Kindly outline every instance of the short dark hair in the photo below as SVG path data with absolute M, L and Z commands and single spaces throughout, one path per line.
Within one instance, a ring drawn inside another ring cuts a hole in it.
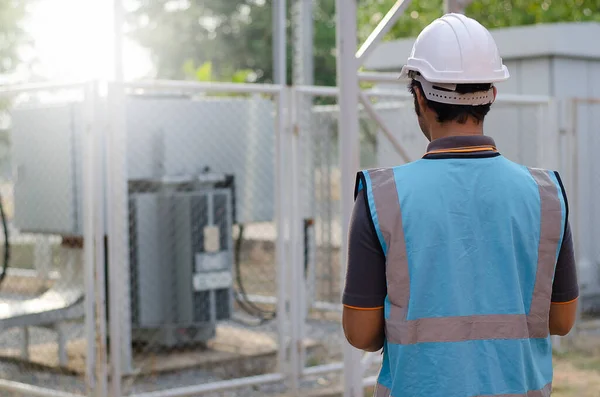
M 441 123 L 449 121 L 454 121 L 463 124 L 471 117 L 479 123 L 483 121 L 485 117 L 490 110 L 492 104 L 475 106 L 467 105 L 457 105 L 435 102 L 426 98 L 427 106 L 437 114 L 437 121 Z M 485 91 L 489 90 L 493 84 L 458 84 L 456 87 L 456 92 L 461 94 Z M 419 89 L 422 95 L 425 97 L 421 83 L 413 78 L 416 75 L 410 74 L 411 79 L 408 88 L 413 95 L 415 103 L 415 108 L 418 108 L 417 98 L 415 90 Z M 440 87 L 435 87 L 440 90 L 446 90 Z

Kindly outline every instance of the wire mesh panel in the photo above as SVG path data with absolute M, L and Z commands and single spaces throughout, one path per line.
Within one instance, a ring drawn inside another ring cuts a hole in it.
M 339 306 L 343 285 L 340 279 L 340 263 L 339 250 L 341 242 L 340 193 L 339 142 L 338 119 L 339 111 L 335 97 L 302 94 L 310 99 L 311 113 L 304 112 L 305 121 L 299 117 L 299 123 L 302 127 L 302 141 L 305 152 L 310 153 L 310 161 L 304 160 L 304 188 L 311 192 L 306 199 L 311 205 L 307 216 L 314 221 L 307 233 L 312 233 L 312 240 L 315 245 L 308 259 L 315 264 L 314 293 L 311 297 L 313 306 L 318 309 L 333 310 L 340 310 Z M 360 125 L 360 158 L 361 168 L 370 168 L 378 165 L 377 152 L 377 125 L 365 112 L 361 110 Z M 309 154 L 305 154 L 302 158 L 307 159 Z
M 120 128 L 107 148 L 108 169 L 116 169 L 109 195 L 109 232 L 109 252 L 112 245 L 126 248 L 109 256 L 109 294 L 117 294 L 110 309 L 122 323 L 110 333 L 119 333 L 120 349 L 111 351 L 113 364 L 118 360 L 122 378 L 121 395 L 156 392 L 194 386 L 199 391 L 236 387 L 236 379 L 268 374 L 247 384 L 265 382 L 264 386 L 240 388 L 233 395 L 249 396 L 281 391 L 284 385 L 269 385 L 280 378 L 267 375 L 276 372 L 278 341 L 276 314 L 277 292 L 276 239 L 277 235 L 275 190 L 276 128 L 278 104 L 274 95 L 277 89 L 221 89 L 216 84 L 206 91 L 206 86 L 174 82 L 166 85 L 129 85 L 113 108 L 112 123 Z
M 599 123 L 600 100 L 595 97 L 585 99 L 568 99 L 561 101 L 558 110 L 561 128 L 558 151 L 559 162 L 557 167 L 568 196 L 569 212 L 569 220 L 573 237 L 579 285 L 578 316 L 575 326 L 566 337 L 555 337 L 552 344 L 555 350 L 554 371 L 554 391 L 563 391 L 568 395 L 586 396 L 595 394 L 599 386 L 598 370 L 600 347 L 599 289 L 600 279 L 599 253 L 597 244 L 599 233 L 598 224 L 599 216 L 597 195 L 600 184 L 600 164 L 595 155 L 600 143 L 597 132 Z
M 600 124 L 600 99 L 584 99 L 571 101 L 572 132 L 575 138 L 567 147 L 570 151 L 571 160 L 569 164 L 573 172 L 567 175 L 565 179 L 570 197 L 569 201 L 571 209 L 570 220 L 576 241 L 576 253 L 578 261 L 578 274 L 580 282 L 581 310 L 581 319 L 577 329 L 583 333 L 596 332 L 600 329 L 600 251 L 597 242 L 600 237 L 600 206 L 597 201 L 600 193 L 600 163 L 596 154 L 600 146 L 598 131 Z
M 313 164 L 307 164 L 306 184 L 314 183 L 314 204 L 311 215 L 314 219 L 313 231 L 315 246 L 313 261 L 315 269 L 314 290 L 314 295 L 315 302 L 325 302 L 338 303 L 340 295 L 339 270 L 339 249 L 341 236 L 340 219 L 340 182 L 337 127 L 337 118 L 332 110 L 336 107 L 334 98 L 316 98 L 307 95 L 310 101 L 311 111 L 304 116 L 310 119 L 304 125 L 306 131 L 302 131 L 306 150 L 313 152 Z M 318 104 L 328 99 L 331 104 Z
M 304 278 L 306 305 L 306 311 L 302 313 L 302 334 L 306 346 L 302 361 L 305 374 L 301 383 L 302 389 L 308 392 L 333 386 L 339 382 L 339 373 L 322 371 L 322 367 L 342 360 L 341 305 L 340 307 L 341 287 L 340 274 L 341 270 L 340 245 L 341 241 L 340 206 L 340 177 L 337 120 L 337 100 L 335 96 L 321 96 L 310 93 L 296 92 L 297 125 L 301 144 L 302 173 L 300 183 L 306 205 L 301 214 L 304 220 Z M 318 349 L 311 351 L 308 346 L 317 345 Z
M 84 152 L 84 142 L 89 142 L 92 119 L 90 103 L 94 103 L 86 86 L 49 87 L 24 87 L 2 92 L 0 160 L 0 200 L 2 268 L 0 275 L 0 379 L 0 388 L 7 388 L 21 396 L 35 389 L 39 395 L 56 395 L 60 392 L 85 394 L 92 383 L 86 383 L 86 371 L 90 382 L 95 347 L 93 327 L 86 330 L 84 323 L 94 324 L 93 306 L 86 305 L 86 294 L 93 300 L 93 281 L 88 283 L 85 276 L 91 274 L 85 267 L 93 266 L 88 253 L 91 246 L 84 248 L 86 229 L 90 224 L 86 177 L 89 164 L 84 156 L 90 156 L 92 152 Z
M 301 385 L 303 390 L 326 389 L 336 389 L 340 385 L 343 358 L 342 345 L 344 338 L 341 328 L 341 298 L 344 282 L 341 277 L 341 259 L 340 252 L 342 241 L 341 209 L 339 137 L 342 132 L 338 131 L 339 108 L 335 94 L 323 94 L 327 87 L 299 87 L 296 96 L 296 126 L 300 136 L 302 165 L 301 186 L 302 198 L 308 205 L 301 209 L 304 221 L 305 250 L 304 261 L 307 310 L 303 313 L 304 321 L 302 332 L 306 347 L 318 343 L 320 348 L 314 353 L 305 348 L 303 359 L 304 375 Z M 361 155 L 361 167 L 368 168 L 376 166 L 375 126 L 366 113 L 361 111 L 360 125 Z

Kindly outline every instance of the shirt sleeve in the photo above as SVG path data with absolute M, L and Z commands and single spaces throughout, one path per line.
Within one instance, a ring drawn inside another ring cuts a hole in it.
M 357 192 L 349 227 L 347 265 L 347 270 L 342 302 L 346 306 L 365 309 L 373 309 L 383 307 L 387 291 L 385 270 L 386 266 L 386 259 L 372 225 L 362 186 L 357 186 Z
M 568 198 L 561 178 L 559 173 L 555 171 L 555 175 L 560 186 L 561 193 L 562 193 L 566 210 L 566 221 L 562 244 L 559 253 L 554 277 L 551 301 L 556 304 L 565 303 L 575 300 L 579 295 L 579 289 L 577 275 L 573 241 L 569 219 L 569 209 Z
M 567 221 L 562 244 L 560 249 L 554 277 L 551 302 L 556 303 L 565 303 L 575 300 L 579 295 L 579 289 L 577 277 L 576 266 L 571 228 Z

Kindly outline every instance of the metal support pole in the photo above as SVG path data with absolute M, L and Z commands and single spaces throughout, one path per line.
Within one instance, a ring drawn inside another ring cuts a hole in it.
M 277 301 L 278 352 L 277 357 L 278 373 L 289 374 L 288 312 L 288 276 L 287 267 L 289 256 L 289 201 L 288 177 L 285 164 L 287 157 L 288 141 L 287 133 L 288 91 L 285 87 L 287 74 L 286 37 L 286 0 L 274 0 L 272 12 L 273 34 L 273 82 L 282 86 L 277 97 L 276 146 L 276 157 L 275 161 L 276 185 L 275 193 L 277 234 L 276 249 L 277 278 L 278 282 Z
M 288 331 L 288 307 L 287 287 L 288 279 L 287 272 L 288 246 L 287 248 L 288 239 L 287 235 L 288 221 L 287 210 L 288 196 L 286 166 L 285 167 L 287 145 L 285 132 L 286 118 L 286 108 L 285 104 L 287 100 L 286 89 L 284 87 L 277 97 L 276 142 L 275 172 L 276 176 L 275 191 L 275 211 L 277 235 L 276 245 L 277 293 L 277 313 L 278 347 L 277 364 L 279 373 L 288 373 L 288 355 L 287 351 L 288 345 L 287 337 Z
M 397 0 L 396 2 L 365 41 L 356 54 L 358 61 L 358 67 L 362 66 L 377 44 L 381 41 L 383 37 L 397 21 L 410 4 L 412 0 Z
M 85 316 L 86 338 L 88 342 L 86 362 L 86 380 L 88 395 L 98 397 L 107 396 L 107 359 L 106 332 L 107 328 L 106 317 L 104 235 L 104 205 L 103 154 L 104 140 L 102 135 L 103 129 L 98 126 L 97 110 L 98 106 L 98 86 L 96 82 L 87 85 L 85 94 L 87 129 L 84 138 L 85 155 L 84 159 L 84 212 L 85 216 L 84 225 L 84 259 L 83 263 L 85 268 Z
M 313 0 L 294 0 L 293 11 L 293 27 L 292 31 L 293 37 L 293 56 L 294 60 L 293 65 L 293 83 L 296 85 L 313 85 L 314 77 L 314 56 L 313 33 Z
M 127 189 L 126 172 L 126 149 L 125 102 L 123 82 L 123 38 L 124 8 L 121 0 L 114 0 L 114 84 L 109 85 L 109 112 L 110 126 L 106 142 L 106 196 L 108 243 L 109 325 L 111 377 L 111 396 L 118 397 L 122 396 L 122 373 L 131 371 L 131 324 L 129 288 L 129 251 Z
M 95 256 L 94 245 L 89 243 L 94 241 L 94 207 L 95 203 L 94 180 L 94 135 L 95 131 L 94 124 L 94 86 L 88 85 L 85 92 L 85 121 L 87 126 L 83 139 L 83 207 L 84 219 L 83 223 L 84 233 L 84 261 L 83 259 L 85 293 L 84 297 L 85 317 L 85 335 L 87 342 L 86 367 L 86 394 L 91 395 L 97 387 L 95 368 L 97 364 L 96 351 L 96 343 L 97 339 L 96 332 L 95 303 L 95 270 L 94 262 Z
M 287 18 L 286 17 L 286 0 L 274 0 L 272 8 L 273 39 L 273 80 L 274 84 L 286 85 L 287 81 L 287 61 L 286 46 L 287 42 L 286 27 Z
M 312 116 L 311 111 L 313 96 L 293 91 L 292 95 L 292 112 L 294 116 L 292 123 L 293 133 L 292 140 L 297 146 L 297 157 L 298 175 L 294 181 L 298 183 L 299 205 L 297 216 L 299 222 L 307 218 L 315 219 L 315 168 L 314 159 L 315 137 L 310 128 Z M 293 85 L 312 85 L 314 80 L 313 63 L 313 0 L 293 0 L 292 11 Z M 306 276 L 299 279 L 306 280 L 300 286 L 298 293 L 294 298 L 299 300 L 301 307 L 298 313 L 298 337 L 300 341 L 299 350 L 300 369 L 306 366 L 306 350 L 302 342 L 306 336 L 305 325 L 309 307 L 314 297 L 313 289 L 315 282 L 315 256 L 312 249 L 316 244 L 314 233 L 310 233 L 306 240 L 308 246 L 306 250 L 299 250 L 299 259 L 308 256 Z M 304 267 L 300 264 L 296 266 Z
M 336 6 L 337 68 L 337 79 L 340 90 L 339 99 L 340 112 L 338 122 L 338 128 L 341 177 L 342 236 L 347 236 L 349 223 L 353 205 L 353 192 L 356 173 L 360 168 L 359 155 L 359 130 L 358 107 L 359 82 L 358 77 L 358 61 L 355 55 L 357 46 L 357 5 L 355 1 L 336 0 Z M 363 374 L 361 362 L 361 353 L 344 340 L 343 344 L 344 356 L 344 397 L 364 397 L 362 382 Z M 347 239 L 343 237 L 340 249 L 341 255 L 341 280 L 345 280 L 347 252 Z
M 304 319 L 303 310 L 303 282 L 304 276 L 303 272 L 302 239 L 302 224 L 301 220 L 302 212 L 300 204 L 300 146 L 298 134 L 290 128 L 286 131 L 290 138 L 290 157 L 288 157 L 290 173 L 291 188 L 290 190 L 291 198 L 290 202 L 291 206 L 290 217 L 291 230 L 290 237 L 291 242 L 290 275 L 290 290 L 291 294 L 290 303 L 291 329 L 290 354 L 291 392 L 293 396 L 300 396 L 300 387 L 299 382 L 302 375 L 303 363 L 302 356 L 303 344 L 302 335 Z M 289 100 L 289 127 L 295 125 L 295 94 L 290 91 Z

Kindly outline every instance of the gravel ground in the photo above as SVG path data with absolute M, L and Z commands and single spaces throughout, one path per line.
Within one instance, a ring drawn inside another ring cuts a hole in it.
M 222 380 L 224 380 L 205 371 L 193 370 L 186 370 L 175 373 L 149 377 L 136 377 L 133 383 L 126 389 L 130 392 L 141 392 L 163 390 L 171 388 L 190 386 Z M 342 336 L 339 322 L 321 320 L 312 320 L 307 323 L 306 331 L 309 338 L 320 341 L 326 349 L 328 358 L 325 362 L 314 362 L 308 363 L 315 365 L 329 363 L 341 359 L 341 340 Z M 270 395 L 277 395 L 285 392 L 286 388 L 283 383 L 271 384 L 244 388 L 226 392 L 205 394 L 210 397 L 256 397 Z M 334 374 L 316 376 L 302 381 L 301 385 L 303 389 L 312 390 L 337 384 L 340 375 Z M 252 331 L 264 333 L 276 339 L 277 333 L 277 323 L 273 321 L 262 325 L 249 327 Z M 223 325 L 237 327 L 244 327 L 237 322 L 227 322 Z
M 48 371 L 28 365 L 0 360 L 0 379 L 20 382 L 35 386 L 76 393 L 82 393 L 86 390 L 83 377 Z M 171 373 L 165 373 L 149 376 L 136 376 L 123 379 L 123 389 L 126 394 L 172 389 L 224 380 L 217 375 L 218 371 L 209 371 L 197 369 L 187 369 Z M 242 261 L 242 271 L 251 273 L 246 276 L 249 293 L 266 294 L 270 286 L 275 285 L 273 266 L 264 265 L 272 262 L 272 249 L 267 244 L 264 248 L 251 245 L 243 251 L 248 259 Z M 323 320 L 311 320 L 306 327 L 306 334 L 310 339 L 318 341 L 324 345 L 326 352 L 320 359 L 310 358 L 307 365 L 318 365 L 341 360 L 341 341 L 342 335 L 339 322 Z M 207 396 L 253 397 L 282 394 L 286 388 L 284 384 L 272 384 L 245 388 L 227 392 L 211 394 Z M 0 349 L 20 349 L 24 336 L 20 329 L 11 329 L 0 333 Z M 339 375 L 333 374 L 302 380 L 302 388 L 314 389 L 336 384 L 339 379 Z M 38 328 L 30 328 L 29 332 L 30 344 L 55 343 L 56 335 L 54 331 Z M 274 321 L 258 326 L 245 326 L 237 322 L 230 321 L 223 325 L 247 328 L 253 331 L 263 333 L 276 339 L 278 322 Z M 72 339 L 85 337 L 82 323 L 66 327 L 67 338 Z M 0 291 L 0 302 L 26 299 L 32 297 L 17 293 L 7 293 L 7 289 Z M 251 372 L 260 373 L 262 368 L 257 368 L 265 362 L 258 359 Z M 0 390 L 0 397 L 16 395 L 10 393 L 4 394 Z M 149 353 L 149 362 L 154 358 Z M 340 288 L 335 284 L 333 288 Z

